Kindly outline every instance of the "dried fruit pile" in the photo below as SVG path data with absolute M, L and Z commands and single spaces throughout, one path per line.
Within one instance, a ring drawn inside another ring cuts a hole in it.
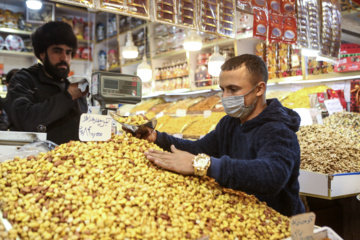
M 210 117 L 204 118 L 202 118 L 197 121 L 193 123 L 185 130 L 183 132 L 184 137 L 190 137 L 197 138 L 201 136 L 201 135 L 205 135 L 216 126 L 216 125 L 221 119 L 223 117 L 227 114 L 225 113 L 212 113 Z
M 327 174 L 355 172 L 360 172 L 360 147 L 356 146 L 355 142 L 329 127 L 317 124 L 306 126 L 301 126 L 297 134 L 301 150 L 301 163 L 300 165 L 301 169 L 316 172 Z
M 295 108 L 310 108 L 310 101 L 309 94 L 312 94 L 327 91 L 328 87 L 324 85 L 319 85 L 321 86 L 307 87 L 299 90 L 293 93 L 290 93 L 285 99 L 281 100 L 281 102 L 284 106 L 292 109 Z
M 146 159 L 143 152 L 150 148 L 160 149 L 155 145 L 128 135 L 117 136 L 107 142 L 71 142 L 61 145 L 50 152 L 0 164 L 0 207 L 6 217 L 12 224 L 14 229 L 21 239 L 197 239 L 203 236 L 208 236 L 212 239 L 241 239 L 245 236 L 249 239 L 283 239 L 289 236 L 289 220 L 253 197 L 243 193 L 221 188 L 214 182 L 208 179 L 189 176 L 184 176 L 160 169 Z

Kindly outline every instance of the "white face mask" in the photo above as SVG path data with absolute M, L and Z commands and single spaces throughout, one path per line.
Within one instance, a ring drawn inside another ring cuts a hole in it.
M 258 98 L 257 96 L 255 100 L 251 105 L 245 107 L 245 102 L 244 97 L 254 90 L 258 85 L 258 84 L 252 88 L 249 92 L 243 95 L 226 97 L 224 99 L 222 96 L 222 104 L 226 113 L 230 116 L 236 118 L 240 118 L 242 119 L 249 115 L 253 110 L 256 102 Z

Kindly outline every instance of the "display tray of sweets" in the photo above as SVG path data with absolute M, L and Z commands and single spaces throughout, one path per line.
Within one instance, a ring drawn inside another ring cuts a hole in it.
M 353 140 L 346 135 L 335 130 L 327 126 L 316 124 L 311 125 L 302 126 L 297 133 L 301 151 L 300 176 L 299 175 L 300 191 L 302 194 L 319 196 L 319 197 L 331 199 L 332 198 L 346 197 L 350 195 L 354 195 L 360 193 L 360 148 Z
M 63 144 L 48 152 L 24 158 L 17 158 L 0 164 L 0 202 L 1 216 L 10 222 L 12 229 L 10 233 L 13 240 L 18 235 L 22 240 L 33 239 L 190 239 L 199 239 L 206 236 L 210 239 L 243 239 L 244 237 L 252 239 L 283 239 L 290 236 L 290 219 L 282 215 L 258 200 L 255 196 L 220 187 L 213 179 L 177 174 L 156 166 L 145 157 L 144 152 L 151 148 L 163 151 L 157 145 L 134 137 L 130 134 L 114 136 L 107 142 L 85 142 L 73 141 Z

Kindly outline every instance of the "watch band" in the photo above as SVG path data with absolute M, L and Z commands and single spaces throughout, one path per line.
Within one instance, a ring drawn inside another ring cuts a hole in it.
M 211 162 L 211 158 L 207 155 L 202 153 L 197 155 L 193 158 L 192 162 L 194 169 L 194 175 L 199 176 L 205 176 L 207 175 L 208 167 L 209 169 Z M 201 167 L 197 166 L 195 166 L 195 162 L 200 161 L 198 160 L 203 160 L 207 161 L 206 165 Z

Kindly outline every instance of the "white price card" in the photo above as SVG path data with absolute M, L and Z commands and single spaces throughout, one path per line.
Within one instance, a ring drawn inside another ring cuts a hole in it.
M 206 118 L 210 117 L 212 113 L 211 110 L 205 110 L 203 113 L 203 117 Z
M 326 107 L 326 108 L 328 111 L 329 115 L 332 115 L 333 113 L 340 112 L 344 111 L 343 106 L 341 104 L 339 99 L 332 99 L 328 100 L 325 100 L 324 103 Z
M 313 122 L 309 109 L 303 108 L 296 108 L 292 110 L 296 111 L 299 114 L 301 119 L 300 126 L 312 125 L 313 123 Z
M 176 116 L 179 117 L 185 117 L 186 115 L 186 109 L 177 109 L 176 112 Z
M 136 115 L 145 115 L 146 113 L 146 111 L 136 111 Z
M 301 214 L 291 217 L 290 225 L 291 233 L 291 239 L 294 240 L 309 240 L 313 239 L 313 235 L 315 222 L 315 214 L 311 212 L 307 213 Z
M 110 116 L 106 115 L 84 114 L 82 114 L 80 119 L 79 134 L 79 139 L 82 141 L 106 141 L 110 139 L 111 137 L 112 123 L 112 119 Z
M 163 114 L 165 113 L 161 112 L 157 114 L 156 117 L 156 118 L 160 118 L 161 117 L 165 115 Z

